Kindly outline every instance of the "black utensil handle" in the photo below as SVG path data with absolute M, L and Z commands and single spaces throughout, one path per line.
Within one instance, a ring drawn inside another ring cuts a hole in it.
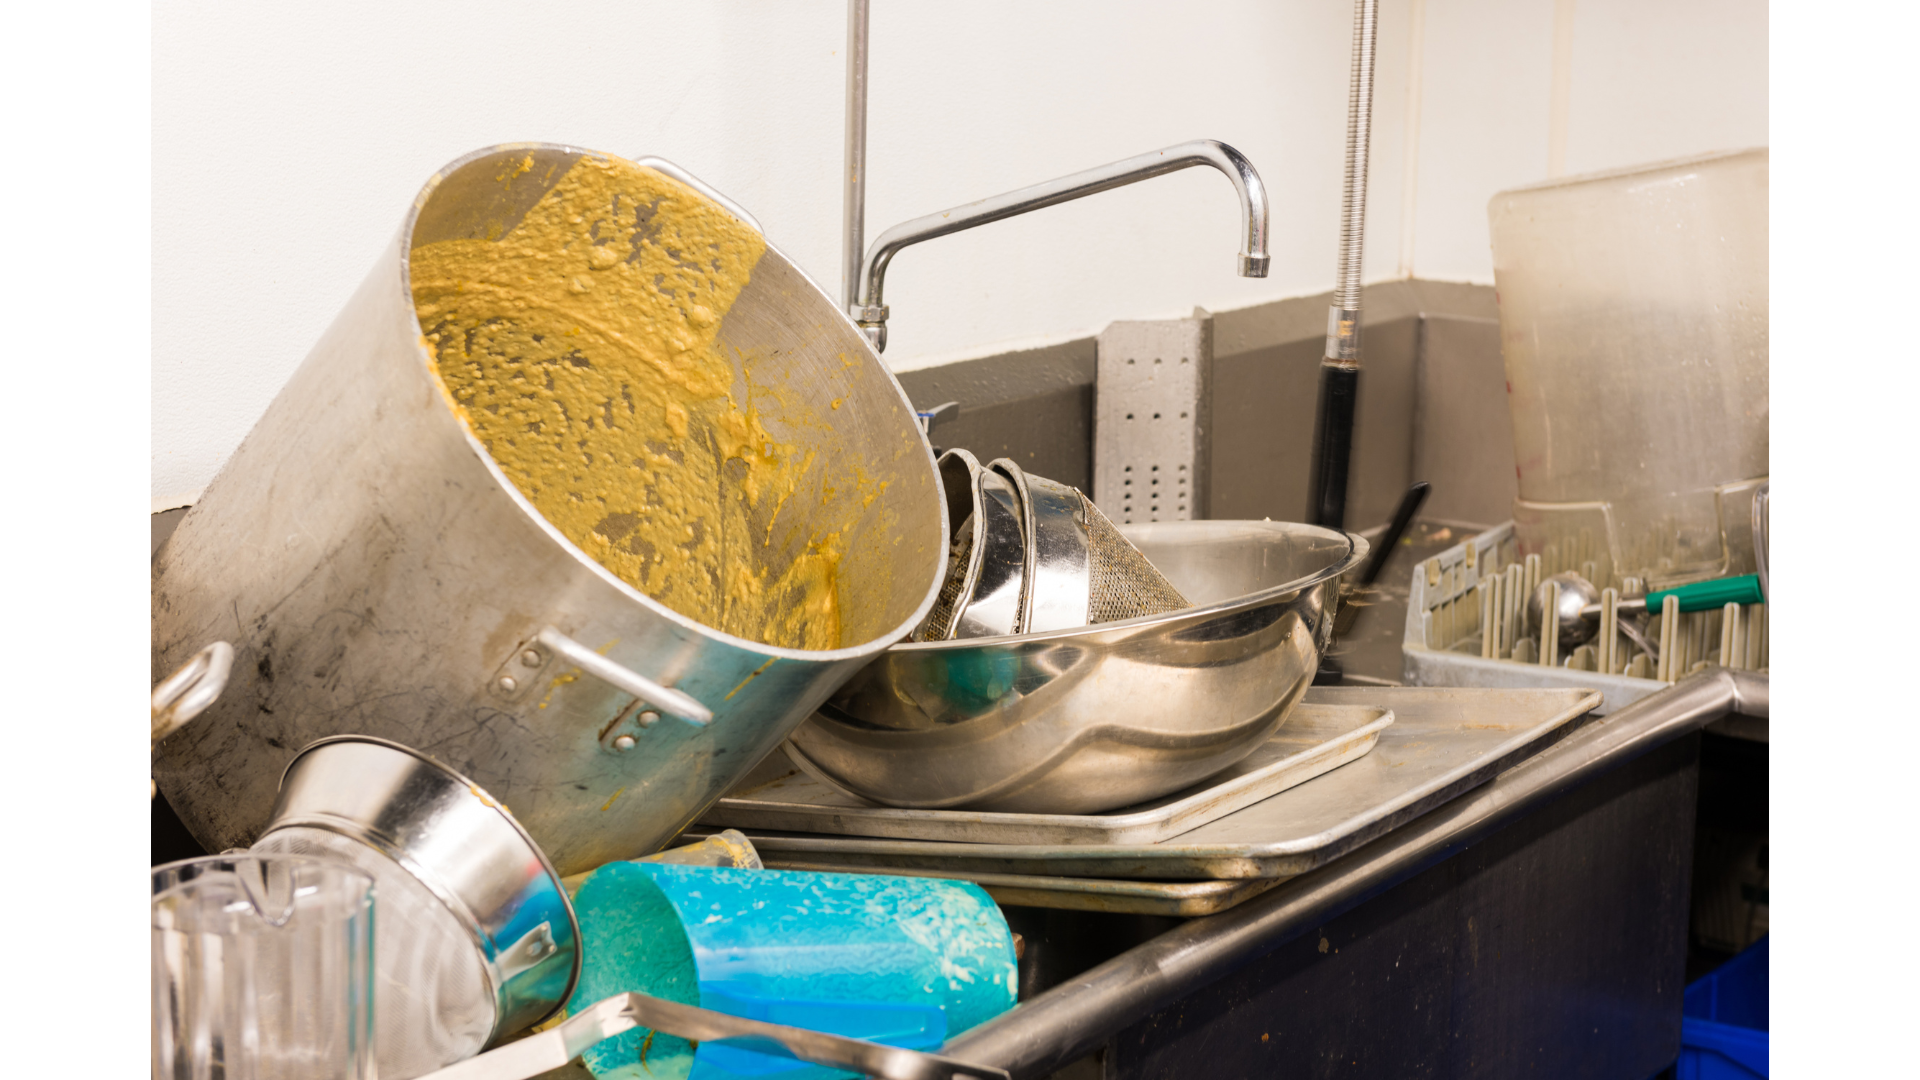
M 1312 523 L 1339 530 L 1344 526 L 1358 375 L 1358 366 L 1325 361 L 1322 366 L 1318 409 L 1315 428 L 1308 513 Z
M 1430 483 L 1418 480 L 1405 493 L 1391 521 L 1364 567 L 1359 586 L 1363 588 L 1371 585 L 1381 573 L 1396 547 L 1430 492 Z

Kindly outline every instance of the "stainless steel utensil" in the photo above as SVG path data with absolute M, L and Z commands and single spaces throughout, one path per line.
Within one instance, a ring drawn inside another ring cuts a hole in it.
M 1251 878 L 1193 881 L 1142 881 L 894 868 L 885 871 L 893 875 L 943 877 L 969 881 L 980 886 L 997 904 L 1056 909 L 1156 915 L 1189 918 L 1225 911 L 1282 883 L 1276 878 Z M 802 859 L 781 860 L 777 869 L 813 872 L 870 872 L 870 868 L 838 866 L 831 855 L 816 860 Z
M 856 677 L 789 740 L 788 752 L 796 764 L 844 790 L 892 806 L 1083 814 L 1136 803 L 1191 785 L 1247 756 L 1276 730 L 1307 687 L 1332 626 L 1334 581 L 1366 557 L 1367 541 L 1353 534 L 1288 523 L 1201 521 L 1126 526 L 1120 533 L 1199 606 L 1153 616 L 1029 635 L 896 645 Z
M 301 750 L 287 767 L 267 828 L 252 850 L 341 858 L 375 877 L 380 931 L 376 941 L 378 1061 L 381 1076 L 412 1077 L 471 1056 L 555 1012 L 571 993 L 581 967 L 579 928 L 561 881 L 542 852 L 503 805 L 467 778 L 410 748 L 371 737 L 347 736 L 322 740 Z
M 1152 844 L 978 844 L 833 836 L 748 834 L 770 868 L 810 864 L 848 871 L 894 872 L 915 868 L 963 878 L 979 873 L 1186 881 L 1291 876 L 1314 869 L 1492 779 L 1505 769 L 1573 731 L 1603 699 L 1598 692 L 1575 689 L 1474 689 L 1411 687 L 1315 688 L 1307 691 L 1308 702 L 1338 705 L 1373 705 L 1392 709 L 1395 719 L 1369 754 L 1310 783 L 1302 784 L 1170 840 Z
M 990 468 L 1011 480 L 1020 495 L 1026 559 L 1026 587 L 1023 602 L 1023 632 L 1035 633 L 1117 621 L 1185 608 L 1191 605 L 1077 488 L 1024 472 L 1016 462 L 1004 458 L 993 461 Z
M 1430 492 L 1431 484 L 1418 480 L 1409 487 L 1373 549 L 1357 580 L 1344 584 L 1342 600 L 1336 622 L 1335 639 L 1343 639 L 1349 634 L 1360 613 L 1373 605 L 1380 595 L 1373 587 Z M 1337 684 L 1339 671 L 1327 658 L 1323 658 L 1320 682 Z
M 628 993 L 603 1000 L 574 1015 L 557 1027 L 431 1074 L 421 1080 L 526 1080 L 565 1065 L 595 1044 L 637 1028 L 648 1028 L 699 1042 L 723 1041 L 749 1050 L 852 1071 L 885 1080 L 1008 1080 L 1008 1073 L 995 1067 L 975 1065 L 926 1053 L 814 1031 L 752 1020 L 636 993 Z
M 1557 600 L 1550 620 L 1556 634 L 1562 656 L 1591 639 L 1598 629 L 1598 619 L 1589 621 L 1583 613 L 1591 605 L 1598 605 L 1600 598 L 1600 591 L 1577 572 L 1567 571 L 1545 577 L 1527 599 L 1527 626 L 1537 633 L 1544 633 L 1549 624 L 1546 608 L 1549 593 L 1557 586 Z
M 1541 633 L 1549 594 L 1554 598 L 1558 655 L 1571 655 L 1572 650 L 1594 638 L 1604 622 L 1601 591 L 1578 572 L 1566 571 L 1545 578 L 1527 599 L 1527 626 L 1536 634 Z M 1639 650 L 1657 662 L 1660 648 L 1650 637 L 1645 627 L 1646 597 L 1619 598 L 1615 603 L 1615 627 L 1632 641 Z
M 1530 627 L 1540 629 L 1551 588 L 1558 586 L 1557 620 L 1559 640 L 1563 651 L 1590 640 L 1600 627 L 1603 615 L 1602 593 L 1577 572 L 1565 571 L 1545 578 L 1529 597 L 1527 612 Z M 1728 604 L 1743 605 L 1764 603 L 1764 590 L 1756 575 L 1744 575 L 1694 582 L 1640 596 L 1619 598 L 1615 604 L 1616 615 L 1646 616 L 1669 596 L 1678 598 L 1680 612 L 1719 610 Z M 1622 618 L 1618 625 L 1642 650 L 1657 659 L 1661 650 L 1650 642 L 1644 628 Z
M 748 776 L 741 792 L 722 799 L 701 818 L 700 825 L 842 835 L 972 843 L 1156 843 L 1175 837 L 1334 770 L 1367 754 L 1393 720 L 1392 710 L 1369 706 L 1320 706 L 1298 705 L 1282 729 L 1245 758 L 1194 787 L 1145 804 L 1105 814 L 1047 814 L 878 808 L 788 767 L 786 777 L 755 785 L 755 779 L 775 772 L 785 763 L 777 754 Z M 731 829 L 715 836 L 740 834 Z
M 948 521 L 957 522 L 946 578 L 929 618 L 914 634 L 914 640 L 924 642 L 1066 629 L 1185 608 L 1188 602 L 1078 489 L 1027 473 L 1010 459 L 997 459 L 984 469 L 968 451 L 955 449 L 941 455 L 940 472 L 948 503 Z
M 842 537 L 837 592 L 844 647 L 818 651 L 782 648 L 722 633 L 671 610 L 611 574 L 544 520 L 469 432 L 442 392 L 409 292 L 409 254 L 415 246 L 455 238 L 512 237 L 512 225 L 588 152 L 574 147 L 526 144 L 488 148 L 454 161 L 429 181 L 368 278 L 153 561 L 153 667 L 169 672 L 210 639 L 233 640 L 237 652 L 226 694 L 162 747 L 154 768 L 159 784 L 195 838 L 211 851 L 251 844 L 266 823 L 276 780 L 297 749 L 325 736 L 362 733 L 426 748 L 507 804 L 563 873 L 656 851 L 776 745 L 846 678 L 922 622 L 939 585 L 948 541 L 933 461 L 906 396 L 856 328 L 801 270 L 770 245 L 718 329 L 718 346 L 737 363 L 734 392 L 779 443 L 817 452 L 779 520 Z M 649 696 L 648 683 L 677 691 L 713 714 L 710 726 L 652 722 L 676 707 Z M 668 162 L 642 160 L 752 225 L 751 217 Z M 607 661 L 598 670 L 577 662 L 586 653 Z M 638 678 L 606 679 L 612 664 Z
M 947 572 L 931 612 L 913 636 L 917 641 L 935 641 L 1019 633 L 1024 627 L 1022 615 L 1027 576 L 1022 501 L 1012 482 L 1005 475 L 983 468 L 969 451 L 954 448 L 940 455 L 938 465 L 949 523 L 953 533 Z

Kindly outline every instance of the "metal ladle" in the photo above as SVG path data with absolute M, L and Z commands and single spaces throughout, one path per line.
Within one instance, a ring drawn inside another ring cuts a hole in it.
M 1568 570 L 1543 579 L 1528 600 L 1527 611 L 1529 627 L 1544 627 L 1542 616 L 1550 586 L 1559 584 L 1556 618 L 1560 645 L 1563 651 L 1590 641 L 1598 630 L 1602 609 L 1598 590 L 1580 574 Z M 1715 610 L 1727 603 L 1751 604 L 1765 602 L 1758 576 L 1750 574 L 1687 584 L 1653 592 L 1642 597 L 1618 598 L 1615 609 L 1617 615 L 1648 614 L 1670 595 L 1678 598 L 1680 612 Z M 1644 629 L 1621 618 L 1618 626 L 1650 657 L 1658 658 L 1658 649 L 1646 637 Z
M 1599 630 L 1601 608 L 1599 589 L 1577 572 L 1567 571 L 1544 578 L 1529 597 L 1527 605 L 1527 625 L 1537 630 L 1544 627 L 1543 612 L 1553 585 L 1559 585 L 1557 605 L 1555 609 L 1560 651 L 1563 655 L 1594 638 Z M 1645 611 L 1645 598 L 1621 598 L 1616 604 L 1619 628 L 1642 651 L 1657 661 L 1658 647 L 1649 638 L 1642 627 L 1623 617 L 1636 610 Z

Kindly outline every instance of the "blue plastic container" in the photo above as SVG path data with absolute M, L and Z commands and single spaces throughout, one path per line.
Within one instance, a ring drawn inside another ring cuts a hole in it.
M 633 991 L 737 1015 L 921 1050 L 936 1050 L 946 1039 L 1013 1007 L 1017 969 L 1010 931 L 996 904 L 977 886 L 966 882 L 873 875 L 824 874 L 619 862 L 589 874 L 572 897 L 583 939 L 583 970 L 568 1010 L 583 1008 L 614 994 Z M 637 1031 L 605 1041 L 585 1053 L 585 1062 L 599 1080 L 802 1080 L 851 1075 L 786 1059 L 713 1044 L 699 1046 L 663 1033 Z
M 1683 1002 L 1682 1048 L 1676 1066 L 1677 1080 L 1764 1080 L 1769 1074 L 1769 979 L 1768 938 L 1763 938 L 1730 961 L 1685 988 Z

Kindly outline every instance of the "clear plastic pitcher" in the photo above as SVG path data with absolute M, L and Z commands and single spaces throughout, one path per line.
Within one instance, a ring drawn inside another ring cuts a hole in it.
M 1579 570 L 1601 588 L 1635 575 L 1653 588 L 1754 571 L 1750 525 L 1752 492 L 1769 476 L 1768 150 L 1761 148 L 1574 178 L 1498 193 L 1488 206 L 1518 477 L 1514 522 L 1521 555 L 1541 553 L 1545 572 Z
M 373 879 L 347 865 L 298 856 L 239 854 L 171 863 L 152 870 L 153 1080 L 369 1080 L 373 1079 Z
M 1008 927 L 996 904 L 977 886 L 967 882 L 875 875 L 785 872 L 617 861 L 588 875 L 573 896 L 584 945 L 582 974 L 568 1009 L 580 1009 L 618 993 L 637 992 L 748 1018 L 936 1053 L 945 1040 L 1012 1007 L 1016 994 L 1016 960 Z M 585 1062 L 599 1080 L 800 1080 L 849 1074 L 722 1044 L 694 1044 L 666 1033 L 632 1031 L 597 1045 L 585 1053 Z

